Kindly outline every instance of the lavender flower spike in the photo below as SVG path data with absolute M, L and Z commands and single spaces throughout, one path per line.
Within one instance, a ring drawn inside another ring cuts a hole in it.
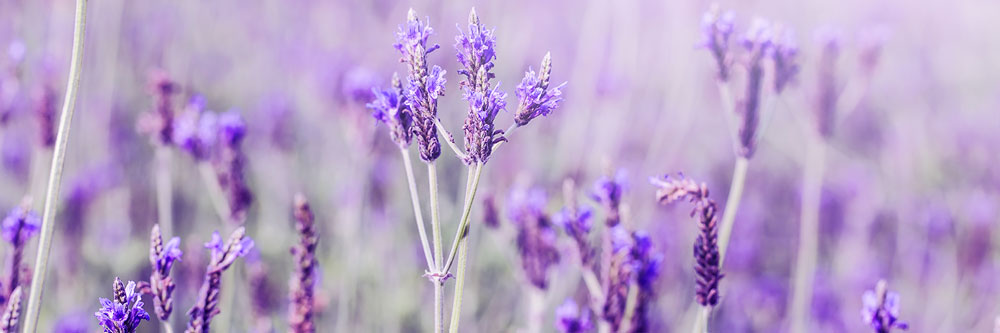
M 22 263 L 25 245 L 29 239 L 39 232 L 41 221 L 37 214 L 29 209 L 30 205 L 30 199 L 25 199 L 21 205 L 12 209 L 2 223 L 2 229 L 0 229 L 0 233 L 4 239 L 12 244 L 13 248 L 9 255 L 7 266 L 8 275 L 4 281 L 4 285 L 2 290 L 0 290 L 0 304 L 6 303 L 15 289 L 26 281 L 22 281 L 27 266 Z
M 138 326 L 142 320 L 150 320 L 150 316 L 143 308 L 143 304 L 140 293 L 136 291 L 136 282 L 130 281 L 126 287 L 118 277 L 116 277 L 113 287 L 114 295 L 113 299 L 100 298 L 102 308 L 94 314 L 98 319 L 100 324 L 103 328 L 105 333 L 132 333 L 137 332 Z
M 713 5 L 702 17 L 702 27 L 703 39 L 700 46 L 708 49 L 711 53 L 718 67 L 718 72 L 717 76 L 720 81 L 725 82 L 729 80 L 731 62 L 729 45 L 734 25 L 734 13 L 730 11 L 720 13 L 718 5 Z
M 740 156 L 748 158 L 753 155 L 756 143 L 761 100 L 761 89 L 764 79 L 763 58 L 770 53 L 772 45 L 772 35 L 770 23 L 762 19 L 755 19 L 742 41 L 743 46 L 750 52 L 746 64 L 748 72 L 747 84 L 745 94 L 739 105 L 739 109 L 743 118 L 739 131 L 739 140 L 741 145 Z
M 467 152 L 464 162 L 469 165 L 487 162 L 495 144 L 506 140 L 503 135 L 503 131 L 495 129 L 494 120 L 498 113 L 506 108 L 505 99 L 507 95 L 499 89 L 499 84 L 490 90 L 490 80 L 496 76 L 491 72 L 495 56 L 495 38 L 493 30 L 489 30 L 481 23 L 474 9 L 470 12 L 468 34 L 461 32 L 456 38 L 457 59 L 464 67 L 457 72 L 466 78 L 461 82 L 464 92 L 463 98 L 469 103 L 469 113 L 463 128 L 465 132 L 465 143 Z
M 154 308 L 158 318 L 162 321 L 167 321 L 172 311 L 173 300 L 172 296 L 175 286 L 173 280 L 170 276 L 170 272 L 174 263 L 181 260 L 182 252 L 179 248 L 180 240 L 178 237 L 173 237 L 164 245 L 159 225 L 157 224 L 152 227 L 151 236 L 150 259 L 153 270 L 150 277 L 150 291 L 152 295 L 154 303 Z
M 662 256 L 652 251 L 652 243 L 648 234 L 642 231 L 628 232 L 622 225 L 610 228 L 612 239 L 612 251 L 613 255 L 610 265 L 610 273 L 608 277 L 608 291 L 605 297 L 603 308 L 603 316 L 611 325 L 612 331 L 619 332 L 628 327 L 627 332 L 649 332 L 648 321 L 646 315 L 650 306 L 651 301 L 655 298 L 653 284 L 659 275 Z M 629 289 L 637 289 L 636 299 L 631 318 L 627 318 Z
M 545 290 L 548 286 L 547 274 L 549 268 L 558 262 L 560 258 L 556 243 L 556 235 L 549 218 L 543 211 L 547 200 L 543 190 L 536 188 L 530 190 L 516 189 L 510 193 L 508 214 L 517 228 L 516 244 L 519 250 L 523 269 L 530 283 L 538 289 Z
M 798 54 L 798 48 L 795 42 L 793 30 L 783 26 L 777 26 L 775 29 L 775 38 L 771 55 L 773 61 L 774 71 L 773 85 L 774 92 L 780 94 L 788 84 L 792 83 L 799 71 L 799 66 L 796 58 Z
M 410 9 L 407 16 L 407 22 L 400 26 L 397 35 L 397 42 L 394 46 L 402 55 L 400 61 L 407 64 L 409 71 L 405 92 L 405 98 L 406 104 L 411 111 L 414 119 L 412 133 L 418 143 L 421 158 L 425 161 L 430 162 L 435 160 L 440 156 L 441 148 L 435 123 L 437 119 L 437 101 L 439 97 L 444 95 L 446 81 L 444 77 L 445 71 L 436 65 L 429 69 L 425 59 L 428 54 L 439 48 L 437 43 L 428 47 L 428 39 L 433 33 L 433 29 L 418 19 L 414 10 Z
M 560 332 L 567 333 L 578 333 L 587 332 L 592 329 L 591 316 L 589 311 L 584 307 L 580 307 L 571 299 L 567 299 L 563 304 L 556 309 L 556 327 Z
M 231 221 L 241 224 L 245 221 L 248 211 L 253 200 L 253 195 L 249 188 L 244 175 L 244 170 L 246 166 L 246 156 L 241 148 L 241 144 L 246 134 L 246 124 L 238 111 L 233 110 L 219 115 L 217 139 L 219 145 L 216 157 L 213 161 L 219 184 L 223 190 L 229 203 Z
M 314 215 L 306 198 L 301 193 L 294 197 L 294 216 L 296 228 L 300 235 L 300 242 L 290 249 L 296 262 L 295 271 L 289 283 L 291 303 L 289 310 L 288 319 L 293 333 L 311 333 L 316 331 L 313 321 L 315 273 L 317 269 L 317 261 L 315 255 L 318 238 L 314 223 Z
M 720 259 L 717 241 L 717 207 L 714 201 L 710 199 L 706 184 L 699 185 L 694 181 L 681 175 L 676 178 L 667 177 L 661 178 L 651 178 L 651 183 L 659 188 L 656 193 L 658 201 L 662 204 L 667 204 L 686 199 L 696 205 L 691 213 L 692 217 L 697 216 L 699 220 L 699 233 L 694 244 L 695 270 L 697 277 L 696 300 L 700 305 L 707 307 L 715 306 L 719 299 L 719 292 L 718 285 L 723 276 L 720 269 Z
M 899 310 L 899 295 L 895 292 L 889 291 L 885 280 L 880 280 L 877 284 L 875 290 L 866 290 L 862 297 L 863 305 L 861 313 L 863 321 L 867 324 L 877 333 L 888 333 L 893 329 L 907 330 L 908 326 L 906 323 L 898 320 Z
M 561 90 L 566 84 L 565 82 L 549 90 L 549 84 L 551 72 L 551 54 L 547 52 L 542 61 L 540 71 L 536 74 L 533 70 L 529 68 L 521 82 L 516 88 L 516 92 L 519 102 L 518 111 L 515 113 L 514 120 L 517 126 L 523 126 L 529 123 L 533 119 L 539 116 L 546 116 L 558 107 L 559 103 L 562 99 L 561 94 Z
M 372 92 L 376 99 L 365 105 L 372 110 L 373 117 L 387 125 L 389 128 L 391 139 L 401 148 L 406 148 L 410 145 L 412 138 L 411 130 L 413 121 L 411 112 L 406 105 L 405 93 L 397 74 L 394 73 L 392 79 L 390 88 L 384 90 L 376 88 L 372 88 Z
M 227 242 L 223 243 L 222 239 L 218 232 L 213 233 L 211 241 L 204 246 L 212 251 L 206 274 L 195 304 L 188 312 L 190 318 L 186 329 L 186 333 L 209 333 L 211 319 L 220 312 L 218 305 L 221 288 L 221 281 L 222 273 L 232 265 L 236 259 L 247 254 L 254 245 L 253 240 L 246 236 L 244 227 L 240 227 L 234 231 Z
M 22 289 L 19 285 L 11 294 L 3 314 L 2 319 L 0 319 L 0 333 L 7 333 L 16 332 L 20 313 L 22 294 Z

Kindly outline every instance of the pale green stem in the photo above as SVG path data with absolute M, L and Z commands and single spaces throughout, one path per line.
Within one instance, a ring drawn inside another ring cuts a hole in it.
M 199 162 L 199 170 L 209 194 L 210 200 L 218 216 L 224 223 L 231 220 L 230 208 L 224 193 L 219 183 L 214 170 L 208 162 Z
M 736 120 L 734 116 L 736 113 L 735 105 L 729 83 L 726 81 L 717 81 L 717 87 L 719 91 L 721 103 L 723 108 L 723 113 L 731 143 L 735 154 L 741 150 L 741 145 L 737 136 L 738 129 Z
M 435 118 L 435 124 L 439 132 L 442 132 L 446 142 L 453 151 L 461 160 L 466 160 L 467 156 L 456 144 L 453 136 L 444 126 L 441 122 L 439 118 Z
M 401 148 L 400 151 L 403 158 L 414 214 L 415 219 L 422 247 L 429 271 L 433 272 L 437 268 L 433 258 L 427 237 L 419 199 L 419 196 L 414 175 L 411 158 L 406 150 Z
M 172 198 L 171 163 L 171 153 L 170 148 L 164 145 L 159 145 L 156 149 L 156 181 L 158 221 L 164 234 L 173 235 Z
M 701 306 L 697 313 L 697 317 L 691 333 L 707 333 L 708 331 L 709 321 L 712 309 L 712 307 L 706 306 Z
M 504 131 L 504 137 L 509 140 L 511 134 L 515 129 L 519 127 L 516 123 L 515 123 L 508 127 L 508 129 Z M 503 145 L 506 141 L 502 141 L 493 145 L 492 150 L 493 151 L 495 152 L 499 147 Z
M 529 303 L 527 307 L 527 320 L 528 324 L 525 333 L 536 333 L 541 332 L 541 325 L 544 321 L 545 301 L 545 295 L 543 291 L 533 287 L 528 288 L 529 299 Z
M 746 157 L 739 157 L 736 162 L 734 168 L 733 176 L 721 224 L 718 243 L 719 247 L 719 266 L 722 267 L 724 262 L 736 215 L 741 199 L 746 177 L 749 161 Z
M 443 262 L 441 231 L 439 211 L 438 184 L 437 178 L 436 165 L 434 161 L 427 162 L 428 168 L 428 179 L 430 191 L 430 196 L 432 233 L 436 268 L 440 267 Z M 444 279 L 437 279 L 433 282 L 435 299 L 434 308 L 434 332 L 444 332 L 444 304 L 443 300 L 444 294 Z
M 166 333 L 173 333 L 173 330 L 169 323 L 170 322 L 164 321 L 163 324 L 163 331 Z
M 795 269 L 791 303 L 790 326 L 792 332 L 801 332 L 807 329 L 808 319 L 813 289 L 813 284 L 817 261 L 819 243 L 819 219 L 822 185 L 824 176 L 826 143 L 817 134 L 807 149 L 807 160 L 804 168 L 798 249 Z
M 459 226 L 456 232 L 456 236 L 443 269 L 439 272 L 445 274 L 450 271 L 451 266 L 453 265 L 460 242 L 465 240 L 466 236 L 465 232 L 468 226 L 471 213 L 472 204 L 473 204 L 483 166 L 484 164 L 480 163 L 476 165 L 471 187 L 467 194 L 467 198 Z
M 54 235 L 54 228 L 56 209 L 69 135 L 81 76 L 86 20 L 87 0 L 77 0 L 70 70 L 64 102 L 61 113 L 56 141 L 53 151 L 53 155 L 45 199 L 40 237 L 26 313 L 23 332 L 36 332 L 41 305 L 41 301 L 47 269 L 48 260 Z
M 622 333 L 626 333 L 631 331 L 631 323 L 634 316 L 638 300 L 638 293 L 639 289 L 635 283 L 630 283 L 628 291 L 626 301 L 626 306 L 624 314 L 618 332 Z
M 475 165 L 475 172 L 471 179 L 471 183 L 467 186 L 467 190 L 465 204 L 459 229 L 455 236 L 456 244 L 460 244 L 458 250 L 459 254 L 458 266 L 456 272 L 456 285 L 454 295 L 450 327 L 450 333 L 457 333 L 459 326 L 467 264 L 468 250 L 468 235 L 470 227 L 469 221 L 472 207 L 478 187 L 483 167 L 482 162 Z M 450 265 L 450 261 L 440 273 L 447 274 Z

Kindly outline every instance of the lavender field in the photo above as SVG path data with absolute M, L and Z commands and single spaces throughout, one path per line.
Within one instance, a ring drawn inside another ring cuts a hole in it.
M 0 268 L 0 332 L 1000 332 L 1000 40 L 996 36 L 1000 4 L 993 1 L 659 1 L 376 1 L 0 0 Z

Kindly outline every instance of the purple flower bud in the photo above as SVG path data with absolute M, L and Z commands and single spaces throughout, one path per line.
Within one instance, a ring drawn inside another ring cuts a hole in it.
M 549 90 L 549 84 L 551 72 L 551 54 L 547 52 L 542 61 L 540 71 L 536 74 L 530 67 L 515 91 L 519 101 L 518 109 L 514 117 L 515 123 L 519 126 L 523 126 L 529 123 L 531 120 L 540 116 L 547 116 L 558 107 L 561 100 L 561 90 L 566 84 L 565 82 Z
M 5 240 L 16 245 L 20 243 L 24 243 L 39 231 L 41 224 L 41 220 L 35 212 L 21 206 L 12 209 L 4 219 L 2 223 L 2 235 Z
M 390 88 L 383 90 L 376 88 L 371 88 L 375 98 L 369 103 L 366 106 L 372 110 L 372 114 L 374 118 L 384 123 L 389 127 L 391 139 L 401 148 L 405 148 L 409 146 L 412 139 L 412 135 L 411 131 L 413 118 L 410 109 L 407 107 L 402 85 L 395 73 Z
M 872 328 L 877 333 L 887 333 L 894 329 L 907 330 L 908 324 L 898 320 L 899 312 L 899 295 L 895 292 L 889 291 L 885 280 L 880 280 L 877 284 L 875 290 L 866 290 L 862 297 L 863 306 L 861 312 L 862 320 Z
M 796 59 L 798 51 L 794 38 L 794 33 L 790 29 L 782 27 L 778 27 L 771 54 L 774 65 L 774 92 L 780 94 L 788 84 L 794 80 L 799 71 L 799 67 Z
M 136 292 L 136 283 L 130 280 L 127 286 L 123 286 L 122 281 L 116 277 L 114 285 L 114 291 L 115 297 L 112 299 L 100 298 L 100 302 L 102 306 L 95 314 L 100 324 L 106 333 L 130 333 L 137 332 L 137 329 L 142 320 L 150 321 L 150 316 L 143 308 L 143 304 L 140 293 Z
M 176 261 L 180 261 L 183 252 L 179 249 L 180 241 L 179 237 L 174 237 L 164 245 L 158 224 L 153 226 L 151 233 L 150 259 L 153 270 L 150 277 L 149 286 L 154 302 L 154 308 L 158 318 L 162 321 L 167 321 L 172 311 L 173 300 L 172 297 L 175 285 L 170 274 L 171 268 Z
M 557 308 L 555 313 L 556 317 L 556 327 L 560 332 L 569 333 L 577 333 L 588 332 L 592 329 L 591 314 L 586 308 L 578 306 L 572 299 L 567 299 L 562 305 Z
M 642 231 L 628 232 L 623 226 L 619 225 L 611 228 L 613 250 L 608 278 L 608 292 L 605 296 L 603 311 L 604 318 L 611 324 L 612 331 L 620 331 L 627 310 L 629 289 L 637 288 L 635 308 L 630 323 L 630 332 L 645 332 L 649 330 L 646 314 L 655 295 L 654 284 L 659 275 L 659 269 L 662 259 L 661 255 L 652 251 L 652 244 L 647 233 Z
M 594 255 L 594 250 L 591 246 L 588 238 L 592 225 L 591 219 L 593 214 L 592 210 L 586 206 L 581 205 L 576 207 L 565 207 L 558 213 L 553 218 L 555 224 L 561 227 L 567 235 L 571 237 L 576 244 L 580 254 L 581 263 L 584 267 L 588 267 Z
M 734 29 L 734 20 L 735 16 L 733 12 L 729 11 L 720 14 L 719 6 L 713 6 L 710 10 L 703 14 L 702 21 L 702 39 L 700 46 L 708 49 L 711 53 L 718 67 L 718 79 L 724 82 L 728 81 L 730 73 L 730 56 L 729 41 Z
M 595 182 L 593 191 L 590 196 L 596 201 L 602 205 L 605 210 L 606 215 L 605 224 L 608 226 L 615 226 L 619 224 L 620 220 L 620 205 L 622 197 L 627 186 L 627 173 L 623 170 L 619 170 L 615 173 L 614 178 L 604 176 Z

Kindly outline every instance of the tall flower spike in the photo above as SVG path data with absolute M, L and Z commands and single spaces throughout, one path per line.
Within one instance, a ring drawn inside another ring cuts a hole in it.
M 817 127 L 819 132 L 824 138 L 828 138 L 833 135 L 834 123 L 837 105 L 837 100 L 839 96 L 837 79 L 836 75 L 837 71 L 837 59 L 839 58 L 840 44 L 840 37 L 835 31 L 828 29 L 817 32 L 817 40 L 822 49 L 819 62 L 817 88 L 816 107 Z
M 388 126 L 391 140 L 397 144 L 400 148 L 406 148 L 410 145 L 412 138 L 411 128 L 413 119 L 411 112 L 406 105 L 406 99 L 402 84 L 395 72 L 392 78 L 390 89 L 371 88 L 375 99 L 366 105 L 372 112 L 373 117 Z
M 11 294 L 4 311 L 2 319 L 0 319 L 0 332 L 7 333 L 16 332 L 20 313 L 22 293 L 22 289 L 19 285 Z
M 54 146 L 56 138 L 56 120 L 58 97 L 55 89 L 46 83 L 38 93 L 35 102 L 34 111 L 39 124 L 40 142 L 44 148 L 50 149 Z
M 612 331 L 621 331 L 624 325 L 628 304 L 629 289 L 636 288 L 637 292 L 628 332 L 649 332 L 648 321 L 646 316 L 651 302 L 655 297 L 653 285 L 659 274 L 662 255 L 652 252 L 652 243 L 648 234 L 643 231 L 627 232 L 623 226 L 619 225 L 611 228 L 613 257 L 610 263 L 609 286 L 603 305 L 604 319 L 611 324 Z
M 610 227 L 618 225 L 620 221 L 620 208 L 621 200 L 627 186 L 626 181 L 627 176 L 625 170 L 618 170 L 613 177 L 604 176 L 594 183 L 594 189 L 591 195 L 593 199 L 602 205 L 606 212 L 606 217 L 605 224 Z
M 171 269 L 174 263 L 181 260 L 182 252 L 179 247 L 181 240 L 177 237 L 173 237 L 164 245 L 159 226 L 157 223 L 151 230 L 151 236 L 150 259 L 152 266 L 152 272 L 150 278 L 150 291 L 153 297 L 155 313 L 160 320 L 166 322 L 171 314 L 173 302 L 172 296 L 175 286 L 170 274 Z
M 697 217 L 699 221 L 699 233 L 694 244 L 695 270 L 697 277 L 696 300 L 700 305 L 708 307 L 714 306 L 718 303 L 719 297 L 718 285 L 723 276 L 720 269 L 720 259 L 717 241 L 717 207 L 714 201 L 710 199 L 706 184 L 699 185 L 694 181 L 681 175 L 676 178 L 667 177 L 661 178 L 654 178 L 650 180 L 653 185 L 658 187 L 656 194 L 657 200 L 662 204 L 669 204 L 679 200 L 686 199 L 696 205 L 691 213 L 691 217 Z
M 132 333 L 137 332 L 137 329 L 142 320 L 150 320 L 150 316 L 143 308 L 143 303 L 141 299 L 141 293 L 136 291 L 136 283 L 130 280 L 126 287 L 120 279 L 116 277 L 113 287 L 114 294 L 113 299 L 100 298 L 100 302 L 102 306 L 95 314 L 105 333 Z
M 702 21 L 702 37 L 701 46 L 709 50 L 713 57 L 718 68 L 717 78 L 724 83 L 729 80 L 731 62 L 729 44 L 734 25 L 734 13 L 730 11 L 722 13 L 717 5 L 713 5 L 708 11 L 703 14 Z
M 774 76 L 773 80 L 775 93 L 780 94 L 788 84 L 792 83 L 799 70 L 799 66 L 796 58 L 798 54 L 798 47 L 796 46 L 794 34 L 792 30 L 783 26 L 775 27 L 775 39 L 771 55 L 774 67 Z
M 223 190 L 229 203 L 230 213 L 230 220 L 241 225 L 245 220 L 248 211 L 253 200 L 253 195 L 249 188 L 244 175 L 244 171 L 246 164 L 246 156 L 241 148 L 241 144 L 246 134 L 246 125 L 240 113 L 234 110 L 219 115 L 217 133 L 218 146 L 213 163 L 219 184 Z
M 885 280 L 880 280 L 877 284 L 875 290 L 866 290 L 862 297 L 863 305 L 861 313 L 863 321 L 867 324 L 877 333 L 888 333 L 894 329 L 907 330 L 908 326 L 906 323 L 898 320 L 899 310 L 899 295 L 895 292 L 889 291 Z
M 495 143 L 505 141 L 502 130 L 495 129 L 494 122 L 498 113 L 506 108 L 506 93 L 500 90 L 498 85 L 490 89 L 490 80 L 495 76 L 491 71 L 495 57 L 495 38 L 493 30 L 488 30 L 480 21 L 474 9 L 469 14 L 469 25 L 467 34 L 461 30 L 456 39 L 457 60 L 464 67 L 457 72 L 466 78 L 460 83 L 464 92 L 463 97 L 469 104 L 469 112 L 463 128 L 465 133 L 466 156 L 463 161 L 468 165 L 487 162 Z
M 188 312 L 190 318 L 186 329 L 186 333 L 203 333 L 210 332 L 210 323 L 212 318 L 221 312 L 218 307 L 219 297 L 221 293 L 221 279 L 223 272 L 231 266 L 238 258 L 246 255 L 254 245 L 253 240 L 246 236 L 244 227 L 240 227 L 233 232 L 228 241 L 224 243 L 218 232 L 213 233 L 211 242 L 205 244 L 206 248 L 210 249 L 211 254 L 205 277 L 194 305 Z
M 537 288 L 544 290 L 548 287 L 547 273 L 550 267 L 558 263 L 560 257 L 556 245 L 556 235 L 548 216 L 543 212 L 547 200 L 543 190 L 536 188 L 528 190 L 516 189 L 510 193 L 508 213 L 512 221 L 517 228 L 517 235 L 516 242 L 520 255 L 523 269 L 530 283 Z
M 292 331 L 298 333 L 310 333 L 316 330 L 312 320 L 314 309 L 314 294 L 315 276 L 317 265 L 315 254 L 318 238 L 315 228 L 314 215 L 305 196 L 299 194 L 294 197 L 294 209 L 293 214 L 295 221 L 295 226 L 300 236 L 300 242 L 290 249 L 295 261 L 295 271 L 289 283 L 291 303 L 288 318 Z
M 10 297 L 15 289 L 25 282 L 23 280 L 26 266 L 23 262 L 24 249 L 27 242 L 34 235 L 38 233 L 41 225 L 41 221 L 35 212 L 30 210 L 30 199 L 25 199 L 21 206 L 12 209 L 2 223 L 2 232 L 0 232 L 5 240 L 11 243 L 13 247 L 9 254 L 7 262 L 7 268 L 8 275 L 4 281 L 2 291 L 0 291 L 0 304 L 7 302 L 8 297 Z
M 749 52 L 746 64 L 748 72 L 745 94 L 739 105 L 741 115 L 743 121 L 739 130 L 739 137 L 741 149 L 738 153 L 742 156 L 748 158 L 753 155 L 756 143 L 756 137 L 760 115 L 761 89 L 764 79 L 763 59 L 768 55 L 772 47 L 772 34 L 770 22 L 759 18 L 754 20 L 742 41 L 743 45 Z
M 400 61 L 407 64 L 409 71 L 405 92 L 405 102 L 413 116 L 412 134 L 418 143 L 421 158 L 425 161 L 430 162 L 435 160 L 440 156 L 441 148 L 436 126 L 437 116 L 437 101 L 439 97 L 444 95 L 446 81 L 444 77 L 445 71 L 436 65 L 429 69 L 425 59 L 428 54 L 439 48 L 436 43 L 428 47 L 428 40 L 434 31 L 426 23 L 419 20 L 414 9 L 409 9 L 406 23 L 400 26 L 397 35 L 397 43 L 393 45 L 402 55 Z
M 173 142 L 174 116 L 174 108 L 172 99 L 178 88 L 165 71 L 161 70 L 155 70 L 151 72 L 148 83 L 148 91 L 153 96 L 154 102 L 152 111 L 144 113 L 139 119 L 138 126 L 140 131 L 144 133 L 149 134 L 153 142 L 157 144 L 169 144 Z
M 558 107 L 562 99 L 561 94 L 561 90 L 566 84 L 565 82 L 549 90 L 551 70 L 551 54 L 547 52 L 542 61 L 540 71 L 536 74 L 530 67 L 521 82 L 517 87 L 515 91 L 519 101 L 518 109 L 514 116 L 514 120 L 517 126 L 523 126 L 529 123 L 531 120 L 540 116 L 547 116 Z

